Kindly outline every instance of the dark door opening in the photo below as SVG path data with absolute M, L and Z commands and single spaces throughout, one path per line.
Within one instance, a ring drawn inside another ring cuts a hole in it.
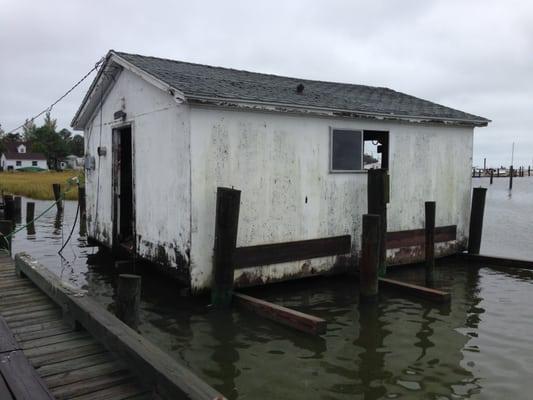
M 133 249 L 135 233 L 134 226 L 134 196 L 133 165 L 133 151 L 131 126 L 126 127 L 113 130 L 113 150 L 114 160 L 113 164 L 114 188 L 114 236 L 117 244 Z

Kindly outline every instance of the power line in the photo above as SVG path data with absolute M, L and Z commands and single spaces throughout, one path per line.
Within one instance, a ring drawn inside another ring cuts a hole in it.
M 29 119 L 29 121 L 34 121 L 34 120 L 47 112 L 50 112 L 56 104 L 57 104 L 61 101 L 66 97 L 75 89 L 94 71 L 98 69 L 98 68 L 103 62 L 106 58 L 103 58 L 97 62 L 92 69 L 83 76 L 79 81 L 60 97 L 48 107 L 36 115 Z M 28 120 L 27 120 L 22 124 L 6 133 L 11 134 L 25 126 Z

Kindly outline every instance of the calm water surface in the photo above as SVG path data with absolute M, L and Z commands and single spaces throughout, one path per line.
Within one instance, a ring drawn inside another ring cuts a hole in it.
M 502 270 L 468 267 L 448 261 L 439 265 L 438 285 L 452 291 L 452 305 L 439 306 L 419 300 L 383 292 L 377 305 L 358 305 L 357 283 L 349 278 L 315 279 L 254 289 L 254 295 L 328 319 L 328 331 L 321 337 L 310 337 L 267 321 L 245 311 L 217 312 L 210 310 L 205 299 L 189 298 L 174 284 L 163 278 L 139 271 L 143 276 L 142 318 L 141 333 L 177 359 L 191 368 L 213 386 L 232 399 L 530 399 L 533 388 L 530 371 L 533 364 L 533 285 L 533 273 L 515 269 Z M 86 290 L 102 304 L 112 310 L 116 276 L 111 261 L 103 259 L 87 261 L 98 249 L 87 246 L 76 230 L 60 257 L 57 252 L 70 233 L 76 209 L 75 203 L 69 202 L 62 220 L 51 212 L 37 222 L 35 235 L 21 231 L 14 240 L 14 252 L 27 251 L 63 279 Z M 533 247 L 529 245 L 533 218 L 533 178 L 515 179 L 512 196 L 507 190 L 508 179 L 497 179 L 488 191 L 482 253 L 533 259 Z M 390 273 L 403 279 L 422 282 L 421 270 L 409 269 Z M 50 203 L 37 201 L 36 214 Z M 488 179 L 474 179 L 474 185 L 488 185 Z

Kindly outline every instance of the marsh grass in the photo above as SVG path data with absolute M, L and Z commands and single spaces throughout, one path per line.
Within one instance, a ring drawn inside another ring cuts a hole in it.
M 71 178 L 76 177 L 83 179 L 83 173 L 79 171 L 65 171 L 57 172 L 53 171 L 41 172 L 15 172 L 0 172 L 0 189 L 6 193 L 10 193 L 40 200 L 53 200 L 54 198 L 52 187 L 52 183 L 60 183 L 62 191 L 66 190 L 69 186 L 66 181 Z M 71 190 L 66 193 L 66 200 L 77 200 L 78 196 L 78 191 L 76 187 L 72 186 Z

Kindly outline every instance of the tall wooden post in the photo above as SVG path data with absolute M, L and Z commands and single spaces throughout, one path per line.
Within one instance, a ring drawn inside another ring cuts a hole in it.
M 514 173 L 513 166 L 510 166 L 509 179 L 510 177 L 509 184 L 509 190 L 511 190 L 513 185 L 513 177 Z
M 80 236 L 85 236 L 87 231 L 86 207 L 86 202 L 85 187 L 83 186 L 79 186 L 78 189 L 78 202 L 80 219 L 79 226 Z
M 7 237 L 6 236 L 10 234 L 12 232 L 13 226 L 13 222 L 10 220 L 0 220 L 0 250 L 7 250 L 10 254 L 11 252 L 11 248 L 12 240 L 11 236 Z
M 482 232 L 484 212 L 486 194 L 487 188 L 478 187 L 473 189 L 469 234 L 468 247 L 468 254 L 479 254 L 481 245 Z
M 435 234 L 435 226 L 436 204 L 434 201 L 425 202 L 425 270 L 426 286 L 430 287 L 434 286 L 435 259 L 434 258 Z
M 490 174 L 490 183 L 492 186 L 493 182 L 494 170 L 491 169 Z
M 241 192 L 238 190 L 219 187 L 217 191 L 214 252 L 213 275 L 211 294 L 212 304 L 216 307 L 228 307 L 231 303 L 234 279 L 234 265 L 233 260 L 236 246 Z
M 528 177 L 532 176 L 531 175 L 531 166 L 528 166 Z
M 63 210 L 63 205 L 61 197 L 61 185 L 57 183 L 54 183 L 53 186 L 53 190 L 55 201 L 56 201 L 57 209 L 58 212 L 62 212 Z
M 139 275 L 125 274 L 120 274 L 118 281 L 116 309 L 116 313 L 117 317 L 133 329 L 137 329 L 139 322 L 140 299 L 141 291 L 141 278 Z
M 368 198 L 368 214 L 380 215 L 380 236 L 379 245 L 380 249 L 379 272 L 379 276 L 385 276 L 386 272 L 386 268 L 385 264 L 386 258 L 386 244 L 387 222 L 387 204 L 389 201 L 389 176 L 386 169 L 370 169 L 368 172 L 367 194 Z
M 33 222 L 34 218 L 35 208 L 35 203 L 33 202 L 27 202 L 26 205 L 26 217 L 27 233 L 31 235 L 36 233 L 35 232 L 35 226 Z
M 7 220 L 13 221 L 15 216 L 14 213 L 14 200 L 12 195 L 5 195 L 4 198 L 4 219 Z
M 15 196 L 13 199 L 13 203 L 14 221 L 15 219 L 18 223 L 21 219 L 22 205 L 22 200 L 20 196 Z
M 380 258 L 380 248 L 379 244 L 381 231 L 380 226 L 380 216 L 375 214 L 363 214 L 362 235 L 362 246 L 361 261 L 359 270 L 360 292 L 361 300 L 371 300 L 375 299 L 378 293 L 378 274 Z

